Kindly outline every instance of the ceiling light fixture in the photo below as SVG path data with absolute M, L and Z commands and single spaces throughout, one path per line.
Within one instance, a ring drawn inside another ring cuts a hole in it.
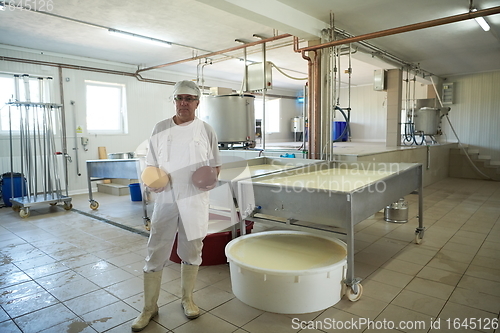
M 136 34 L 124 31 L 114 29 L 110 28 L 109 30 L 108 28 L 109 33 L 118 35 L 119 36 L 128 38 L 140 41 L 147 42 L 166 47 L 171 47 L 172 43 L 162 40 L 154 38 Z
M 483 17 L 476 17 L 475 20 L 481 27 L 484 31 L 488 31 L 490 30 L 490 26 L 489 25 Z M 475 12 L 478 10 L 472 7 L 471 12 Z

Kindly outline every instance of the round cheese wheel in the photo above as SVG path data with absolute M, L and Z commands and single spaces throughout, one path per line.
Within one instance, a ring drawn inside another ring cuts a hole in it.
M 167 173 L 163 170 L 159 168 L 151 166 L 147 166 L 143 171 L 141 175 L 141 179 L 146 186 L 153 188 L 162 188 L 168 184 L 169 180 Z
M 201 190 L 207 190 L 211 189 L 216 186 L 217 180 L 217 173 L 213 167 L 207 166 L 202 166 L 195 171 L 192 176 L 192 181 L 195 186 Z

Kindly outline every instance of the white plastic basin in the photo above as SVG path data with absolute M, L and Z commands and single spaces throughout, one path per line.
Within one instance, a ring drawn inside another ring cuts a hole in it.
M 234 239 L 228 243 L 225 250 L 230 266 L 232 289 L 236 297 L 243 302 L 253 307 L 270 312 L 290 314 L 308 313 L 323 310 L 337 303 L 343 295 L 343 282 L 347 265 L 346 257 L 347 252 L 345 243 L 339 240 L 299 231 L 270 231 L 247 235 Z

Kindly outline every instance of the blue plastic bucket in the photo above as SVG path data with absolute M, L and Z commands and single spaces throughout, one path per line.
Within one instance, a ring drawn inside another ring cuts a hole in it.
M 26 195 L 27 188 L 26 179 L 20 175 L 16 174 L 12 177 L 9 175 L 4 174 L 2 178 L 2 194 L 4 205 L 9 207 L 13 205 L 12 204 L 9 199 L 13 198 L 22 197 Z M 11 189 L 13 184 L 13 190 Z
M 340 140 L 339 139 L 343 132 L 346 127 L 346 122 L 344 121 L 334 121 L 332 125 L 332 140 L 336 141 L 347 141 L 348 137 L 348 132 L 345 133 Z
M 141 188 L 139 183 L 131 183 L 133 184 L 129 184 L 130 193 L 131 199 L 131 201 L 142 201 L 142 197 Z

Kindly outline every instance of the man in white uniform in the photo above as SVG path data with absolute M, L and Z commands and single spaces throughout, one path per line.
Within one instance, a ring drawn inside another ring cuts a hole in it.
M 195 117 L 195 111 L 199 104 L 201 91 L 193 81 L 179 81 L 174 87 L 173 95 L 176 109 L 175 115 L 156 124 L 149 142 L 149 148 L 146 160 L 146 165 L 161 168 L 169 174 L 169 182 L 164 188 L 149 188 L 158 194 L 155 202 L 144 270 L 144 309 L 132 324 L 132 331 L 139 331 L 145 328 L 158 311 L 157 303 L 159 295 L 163 268 L 167 265 L 176 233 L 178 233 L 178 255 L 181 259 L 182 306 L 187 317 L 193 319 L 199 317 L 199 309 L 193 302 L 193 291 L 201 259 L 202 242 L 207 233 L 209 212 L 209 195 L 208 188 L 200 189 L 194 186 L 191 179 L 192 173 L 202 166 L 210 166 L 215 168 L 218 176 L 221 164 L 216 134 L 211 126 Z

